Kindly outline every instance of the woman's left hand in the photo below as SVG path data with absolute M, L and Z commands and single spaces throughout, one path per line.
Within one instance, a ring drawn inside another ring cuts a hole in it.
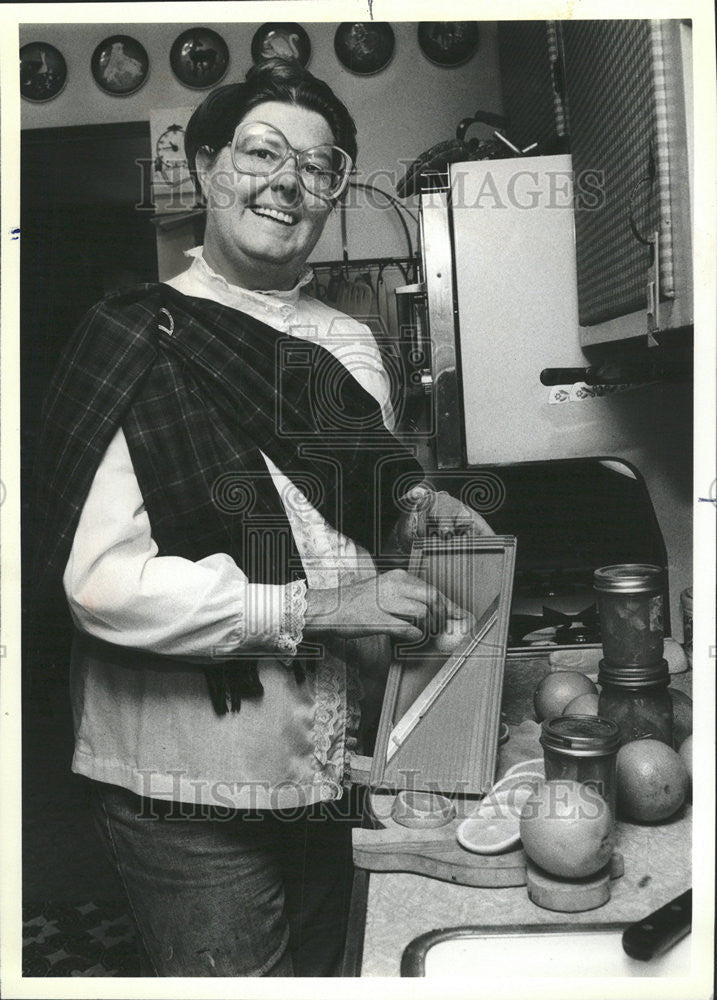
M 423 535 L 429 530 L 434 531 L 441 537 L 449 538 L 458 535 L 494 535 L 493 531 L 481 515 L 444 491 L 430 493 L 430 502 L 425 513 L 425 524 L 419 526 Z
M 400 517 L 395 529 L 395 537 L 399 550 L 405 552 L 409 551 L 414 541 L 431 533 L 443 538 L 465 535 L 487 536 L 495 534 L 482 516 L 448 493 L 429 490 L 421 486 L 415 489 L 415 503 L 413 509 L 405 512 Z M 408 499 L 414 499 L 409 492 Z

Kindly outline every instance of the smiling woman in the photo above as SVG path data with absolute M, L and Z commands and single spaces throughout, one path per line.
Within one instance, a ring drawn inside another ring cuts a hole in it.
M 201 147 L 196 157 L 196 174 L 207 203 L 207 219 L 203 253 L 208 264 L 236 284 L 257 288 L 290 289 L 295 284 L 298 273 L 319 239 L 334 200 L 324 195 L 322 188 L 305 182 L 306 165 L 298 162 L 304 151 L 332 149 L 334 138 L 327 121 L 317 112 L 275 101 L 262 104 L 251 110 L 238 126 L 230 148 L 226 146 L 215 155 Z M 272 173 L 265 172 L 270 161 L 266 135 L 263 148 L 242 143 L 248 127 L 266 123 L 289 147 L 283 159 L 275 153 Z M 256 161 L 254 172 L 249 172 L 252 158 Z M 242 173 L 234 164 L 239 161 Z
M 422 484 L 423 470 L 394 436 L 388 379 L 369 328 L 303 293 L 311 274 L 304 265 L 345 185 L 356 153 L 354 121 L 328 87 L 299 66 L 273 61 L 251 70 L 245 83 L 220 88 L 197 109 L 187 127 L 187 159 L 207 206 L 206 244 L 190 251 L 191 265 L 171 281 L 116 291 L 90 310 L 62 357 L 45 409 L 39 464 L 44 479 L 39 508 L 38 581 L 62 580 L 76 629 L 70 670 L 75 732 L 74 770 L 90 779 L 98 831 L 119 874 L 136 920 L 147 974 L 166 976 L 336 975 L 342 952 L 351 882 L 351 827 L 360 816 L 360 797 L 350 785 L 350 756 L 361 751 L 391 659 L 390 639 L 418 640 L 430 623 L 463 616 L 438 590 L 400 568 L 381 573 L 379 554 L 398 551 L 426 529 L 430 511 L 446 533 L 490 530 L 473 511 Z
M 257 289 L 289 289 L 319 238 L 333 205 L 344 194 L 356 155 L 356 132 L 351 116 L 326 85 L 295 64 L 272 59 L 250 69 L 246 83 L 221 87 L 193 114 L 186 131 L 187 158 L 198 189 L 208 205 L 204 255 L 208 263 L 221 273 L 228 271 L 238 284 Z

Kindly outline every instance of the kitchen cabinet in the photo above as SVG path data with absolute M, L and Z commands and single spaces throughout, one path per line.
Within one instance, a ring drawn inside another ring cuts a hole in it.
M 570 119 L 570 142 L 577 189 L 593 191 L 592 196 L 575 201 L 575 222 L 579 315 L 583 345 L 649 332 L 648 342 L 659 342 L 664 332 L 693 324 L 692 300 L 688 123 L 684 73 L 689 63 L 689 28 L 678 21 L 577 21 L 561 23 L 565 66 L 565 82 Z
M 541 154 L 570 150 L 574 175 L 574 209 L 578 302 L 581 344 L 586 346 L 641 337 L 652 347 L 666 340 L 669 331 L 689 329 L 693 323 L 691 244 L 691 25 L 680 20 L 618 20 L 518 23 L 501 29 L 501 66 L 506 112 L 521 143 L 537 140 Z

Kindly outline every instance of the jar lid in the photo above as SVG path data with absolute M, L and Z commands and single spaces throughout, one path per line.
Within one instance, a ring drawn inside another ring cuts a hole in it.
M 670 683 L 669 667 L 666 659 L 662 658 L 655 663 L 641 666 L 625 666 L 613 664 L 605 659 L 599 661 L 598 684 L 606 683 L 620 687 L 645 687 L 666 685 Z
M 620 731 L 618 726 L 613 720 L 591 715 L 567 715 L 546 720 L 542 723 L 540 741 L 542 747 L 576 756 L 587 757 L 603 756 L 616 751 L 620 745 Z
M 594 571 L 594 588 L 599 591 L 610 593 L 624 593 L 628 594 L 658 592 L 663 589 L 663 571 L 661 567 L 655 565 L 634 563 L 636 564 L 617 564 L 599 568 Z

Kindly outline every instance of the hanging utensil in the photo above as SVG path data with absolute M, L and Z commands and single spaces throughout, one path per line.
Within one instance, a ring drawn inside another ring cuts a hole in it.
M 344 281 L 340 265 L 333 265 L 330 270 L 330 275 L 326 293 L 326 300 L 330 303 L 337 304 L 341 290 L 341 286 Z

